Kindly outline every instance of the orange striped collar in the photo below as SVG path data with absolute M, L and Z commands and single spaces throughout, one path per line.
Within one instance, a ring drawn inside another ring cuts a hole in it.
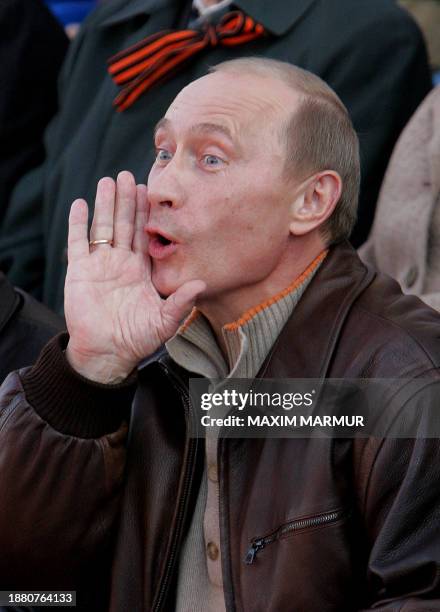
M 328 254 L 328 249 L 321 252 L 295 280 L 285 288 L 273 296 L 265 300 L 259 304 L 245 311 L 238 319 L 223 326 L 223 330 L 228 331 L 235 331 L 251 320 L 256 315 L 263 310 L 269 307 L 282 299 L 299 287 L 316 269 L 322 262 Z M 178 334 L 183 334 L 188 328 L 201 314 L 195 306 L 190 314 L 178 330 Z

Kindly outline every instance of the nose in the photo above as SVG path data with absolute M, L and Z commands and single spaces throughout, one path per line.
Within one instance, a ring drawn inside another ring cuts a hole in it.
M 184 197 L 184 192 L 180 172 L 174 160 L 171 160 L 166 166 L 162 167 L 153 166 L 148 178 L 148 196 L 151 207 L 168 208 L 179 208 L 182 204 Z

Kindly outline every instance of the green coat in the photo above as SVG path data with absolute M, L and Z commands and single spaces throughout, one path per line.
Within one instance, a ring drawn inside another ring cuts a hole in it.
M 122 169 L 131 170 L 139 182 L 145 179 L 153 159 L 152 130 L 178 92 L 190 81 L 204 74 L 208 66 L 241 55 L 258 55 L 289 61 L 318 74 L 336 90 L 350 111 L 361 140 L 363 181 L 359 223 L 353 241 L 357 245 L 365 239 L 371 223 L 378 191 L 393 145 L 402 128 L 431 86 L 425 49 L 421 35 L 412 19 L 391 0 L 237 0 L 235 4 L 264 25 L 272 36 L 235 48 L 215 48 L 201 54 L 174 77 L 143 95 L 133 106 L 123 113 L 117 113 L 111 104 L 118 91 L 106 70 L 107 60 L 111 55 L 155 32 L 179 25 L 181 3 L 174 0 L 107 0 L 89 18 L 69 51 L 60 82 L 60 111 L 46 132 L 47 160 L 43 166 L 24 176 L 14 192 L 0 235 L 0 265 L 14 283 L 42 297 L 49 306 L 62 311 L 65 270 L 68 213 L 72 200 L 82 196 L 92 205 L 97 180 L 104 175 L 114 176 Z

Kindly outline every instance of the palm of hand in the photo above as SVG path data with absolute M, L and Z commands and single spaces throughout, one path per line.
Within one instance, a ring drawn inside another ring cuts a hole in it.
M 65 317 L 70 336 L 68 351 L 69 362 L 85 376 L 97 361 L 101 362 L 100 369 L 111 368 L 118 372 L 118 378 L 128 374 L 141 359 L 149 355 L 174 334 L 182 318 L 191 308 L 197 295 L 205 286 L 199 281 L 189 281 L 165 301 L 160 297 L 151 280 L 151 266 L 147 251 L 148 238 L 144 231 L 148 216 L 146 186 L 136 186 L 133 177 L 125 172 L 118 176 L 118 186 L 116 191 L 112 179 L 103 179 L 98 186 L 94 218 L 91 230 L 91 239 L 102 239 L 113 231 L 114 247 L 104 243 L 90 249 L 87 237 L 87 207 L 84 201 L 78 200 L 73 204 L 69 222 L 69 261 L 65 289 Z M 90 378 L 100 378 L 91 373 Z

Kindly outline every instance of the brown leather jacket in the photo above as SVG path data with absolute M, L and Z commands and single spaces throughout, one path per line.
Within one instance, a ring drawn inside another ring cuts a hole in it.
M 0 416 L 0 588 L 76 589 L 83 609 L 140 612 L 173 609 L 174 585 L 180 548 L 194 502 L 203 463 L 203 441 L 184 436 L 190 409 L 184 373 L 164 353 L 140 368 L 128 433 L 123 421 L 134 385 L 132 381 L 111 389 L 87 382 L 72 372 L 62 358 L 63 338 L 47 347 L 36 366 L 10 377 L 2 389 Z M 227 611 L 246 612 L 337 612 L 366 610 L 424 612 L 440 609 L 440 445 L 438 439 L 238 439 L 224 438 L 219 445 L 218 468 L 221 496 L 221 542 Z M 366 268 L 348 244 L 333 247 L 261 368 L 260 377 L 420 378 L 422 390 L 440 385 L 440 316 L 416 298 L 402 295 L 397 283 Z M 401 414 L 408 416 L 421 405 L 400 390 Z M 252 549 L 251 541 L 275 533 L 275 537 Z M 244 563 L 249 549 L 256 551 L 252 564 Z

